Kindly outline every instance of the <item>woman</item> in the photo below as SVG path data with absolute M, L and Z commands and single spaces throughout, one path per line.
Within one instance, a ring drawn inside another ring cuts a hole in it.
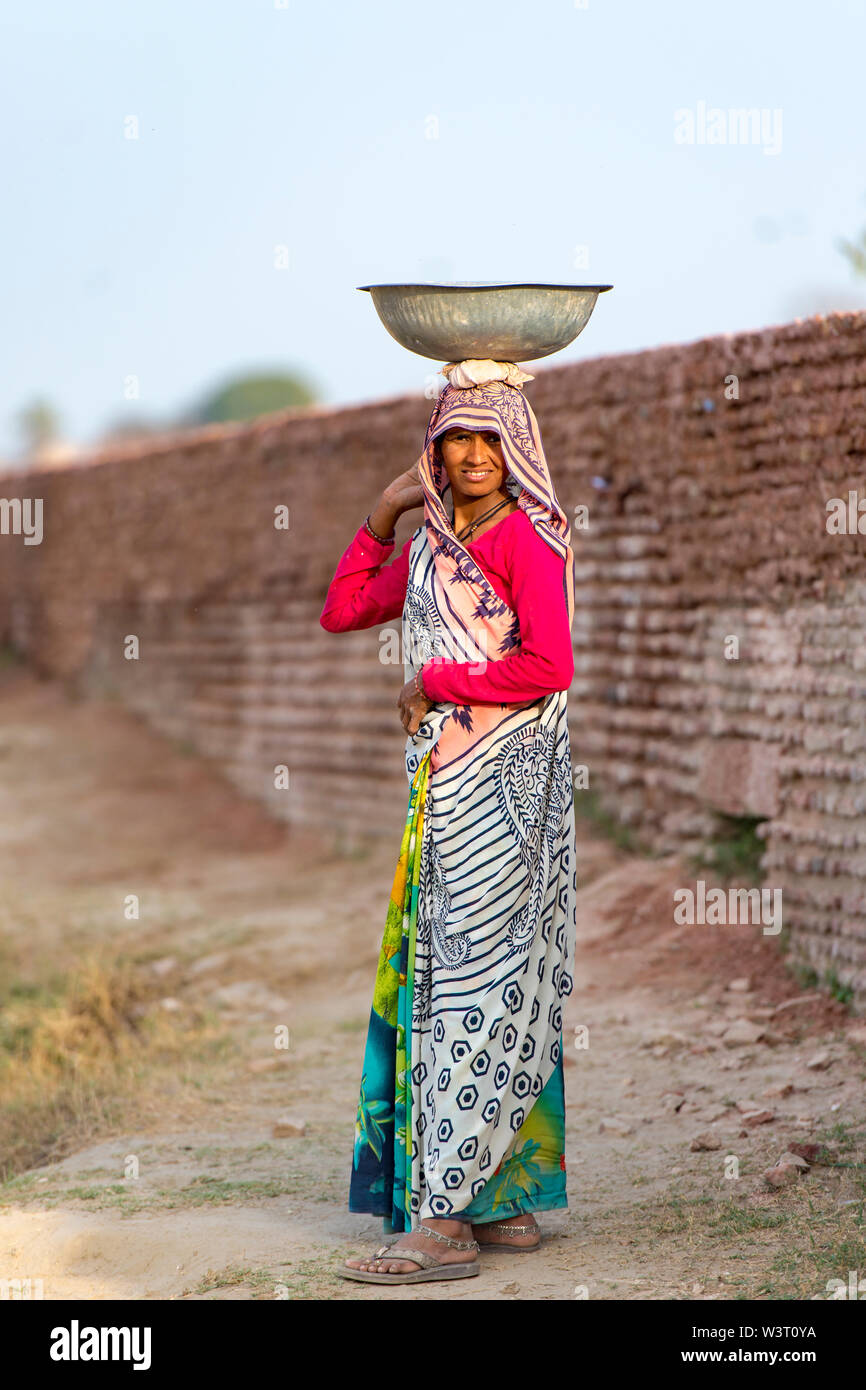
M 443 368 L 450 380 L 434 406 L 420 460 L 388 486 L 339 562 L 320 621 L 329 632 L 365 628 L 402 616 L 405 683 L 398 698 L 410 792 L 406 825 L 389 905 L 363 1065 L 349 1210 L 384 1215 L 387 1230 L 407 1232 L 394 1245 L 340 1267 L 344 1277 L 382 1284 L 476 1275 L 480 1245 L 516 1251 L 538 1249 L 541 1237 L 532 1212 L 566 1206 L 561 1000 L 571 992 L 576 890 L 574 810 L 565 695 L 572 679 L 573 560 L 569 524 L 551 483 L 535 417 L 519 386 L 527 378 L 514 364 L 465 362 Z M 394 564 L 383 570 L 397 516 L 424 503 L 425 516 Z

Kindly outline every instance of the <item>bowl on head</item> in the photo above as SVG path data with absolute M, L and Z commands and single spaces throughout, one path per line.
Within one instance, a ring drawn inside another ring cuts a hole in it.
M 471 358 L 520 363 L 544 357 L 563 349 L 579 335 L 592 314 L 598 295 L 613 287 L 609 285 L 590 286 L 497 282 L 458 282 L 450 284 L 386 284 L 357 287 L 371 294 L 376 311 L 389 334 L 405 348 L 427 358 L 457 362 Z

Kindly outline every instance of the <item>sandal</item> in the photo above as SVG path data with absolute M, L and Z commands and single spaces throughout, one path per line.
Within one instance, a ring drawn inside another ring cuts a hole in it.
M 340 1277 L 366 1282 L 385 1284 L 398 1284 L 470 1277 L 479 1274 L 479 1263 L 477 1256 L 479 1245 L 476 1240 L 460 1241 L 437 1232 L 424 1225 L 419 1225 L 417 1232 L 456 1249 L 477 1251 L 473 1261 L 444 1263 L 426 1251 L 402 1245 L 397 1251 L 393 1245 L 382 1245 L 372 1258 L 376 1260 L 386 1258 L 394 1251 L 392 1258 L 411 1261 L 421 1266 L 417 1271 L 406 1273 L 385 1273 L 342 1266 L 335 1271 Z
M 511 1253 L 530 1253 L 538 1250 L 542 1243 L 540 1228 L 536 1225 L 515 1225 L 502 1222 L 492 1222 L 483 1224 L 483 1230 L 495 1230 L 520 1235 L 530 1235 L 537 1232 L 539 1237 L 536 1243 L 530 1246 L 520 1245 L 499 1241 L 478 1241 L 479 1248 L 496 1249 Z

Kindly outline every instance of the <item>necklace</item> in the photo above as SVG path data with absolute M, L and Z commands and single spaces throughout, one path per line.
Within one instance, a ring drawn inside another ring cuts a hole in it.
M 454 538 L 461 540 L 468 536 L 485 520 L 500 510 L 512 500 L 509 496 L 496 506 L 489 510 L 466 527 L 462 528 L 461 532 Z M 452 516 L 452 530 L 453 528 L 453 518 Z

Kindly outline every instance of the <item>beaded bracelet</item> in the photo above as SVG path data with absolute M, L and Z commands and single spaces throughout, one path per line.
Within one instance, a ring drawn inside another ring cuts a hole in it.
M 364 525 L 365 528 L 374 539 L 383 544 L 387 544 L 394 540 L 395 536 L 395 532 L 388 538 L 380 537 L 371 527 L 368 514 L 367 518 L 365 518 Z
M 423 684 L 421 678 L 422 670 L 420 667 L 415 676 L 415 692 L 424 698 L 429 699 L 423 687 Z

